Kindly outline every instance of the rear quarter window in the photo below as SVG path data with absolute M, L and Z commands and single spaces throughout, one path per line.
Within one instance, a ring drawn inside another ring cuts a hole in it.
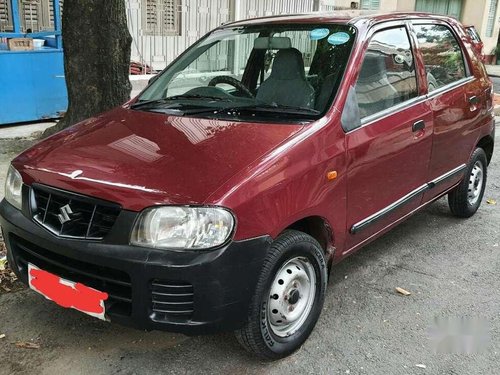
M 427 77 L 429 92 L 435 91 L 440 88 L 456 82 L 466 77 L 466 72 L 463 52 L 457 40 L 451 30 L 445 25 L 415 25 L 414 27 L 418 41 L 420 50 L 423 56 Z

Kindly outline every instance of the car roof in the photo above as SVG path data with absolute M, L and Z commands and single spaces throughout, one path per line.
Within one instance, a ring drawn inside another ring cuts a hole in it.
M 267 24 L 305 23 L 341 23 L 354 25 L 360 23 L 376 24 L 382 22 L 412 19 L 425 19 L 451 21 L 457 21 L 453 18 L 429 13 L 417 12 L 401 12 L 383 13 L 375 11 L 364 11 L 354 10 L 352 11 L 316 12 L 310 13 L 294 14 L 262 17 L 228 23 L 222 26 L 245 26 Z

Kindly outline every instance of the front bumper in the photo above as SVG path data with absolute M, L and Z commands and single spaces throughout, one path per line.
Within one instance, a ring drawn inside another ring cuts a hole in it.
M 75 240 L 57 237 L 34 222 L 26 212 L 20 212 L 4 200 L 0 204 L 0 221 L 8 251 L 8 262 L 21 281 L 27 284 L 27 262 L 72 281 L 79 282 L 109 294 L 109 299 L 105 302 L 106 316 L 111 321 L 141 329 L 153 330 L 157 329 L 193 335 L 238 329 L 245 324 L 249 306 L 271 238 L 266 236 L 244 241 L 234 241 L 224 247 L 209 251 L 193 251 L 177 252 L 136 247 L 128 244 L 129 233 L 137 214 L 130 211 L 122 211 L 111 231 L 102 241 Z

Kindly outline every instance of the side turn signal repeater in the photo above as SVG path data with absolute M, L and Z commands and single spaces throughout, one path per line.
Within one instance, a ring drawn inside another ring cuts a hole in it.
M 332 181 L 336 179 L 337 177 L 337 171 L 330 171 L 327 173 L 327 177 L 328 181 Z

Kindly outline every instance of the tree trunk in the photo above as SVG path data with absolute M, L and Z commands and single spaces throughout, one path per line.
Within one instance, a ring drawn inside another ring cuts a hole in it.
M 69 104 L 67 113 L 61 121 L 54 127 L 48 130 L 45 135 L 48 135 L 124 103 L 129 99 L 131 88 L 129 80 L 129 69 L 132 38 L 129 33 L 127 25 L 125 0 L 65 0 L 62 21 L 62 29 L 64 53 L 65 73 Z

